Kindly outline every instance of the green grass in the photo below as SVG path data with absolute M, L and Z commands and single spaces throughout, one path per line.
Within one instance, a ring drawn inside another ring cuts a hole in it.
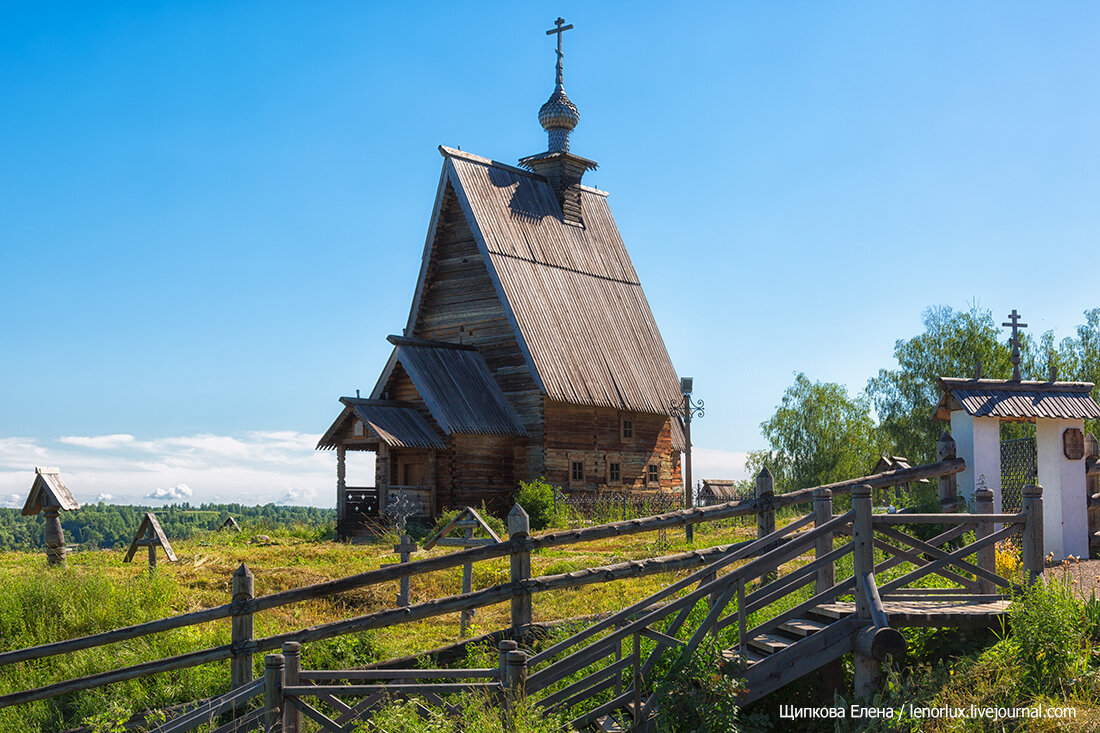
M 151 578 L 141 563 L 122 564 L 122 551 L 80 552 L 70 557 L 67 569 L 47 569 L 42 554 L 0 553 L 0 649 L 14 649 L 71 638 L 228 602 L 231 575 L 242 561 L 254 571 L 258 595 L 371 570 L 394 560 L 391 537 L 363 546 L 319 540 L 308 532 L 265 527 L 237 533 L 204 533 L 175 546 L 181 562 L 161 565 Z M 942 659 L 909 665 L 893 678 L 888 693 L 960 699 L 993 699 L 1007 688 L 1022 699 L 1081 699 L 1094 709 L 1092 676 L 1098 651 L 1092 646 L 1077 648 L 1071 638 L 1090 617 L 1089 638 L 1100 638 L 1100 605 L 1088 607 L 1071 600 L 1052 605 L 1051 597 L 1039 595 L 1022 605 L 1015 635 L 998 641 L 980 637 L 973 648 L 946 641 L 960 653 Z M 153 676 L 39 703 L 0 710 L 0 731 L 55 731 L 97 719 L 114 720 L 145 710 L 220 693 L 229 689 L 227 662 Z M 45 660 L 0 668 L 0 694 L 229 642 L 229 621 L 220 621 Z M 697 526 L 694 545 L 686 545 L 682 532 L 650 533 L 590 542 L 538 552 L 532 558 L 533 573 L 547 575 L 754 538 L 756 524 L 739 519 Z M 315 669 L 340 669 L 419 652 L 459 640 L 458 613 L 392 628 L 375 630 L 305 645 L 302 665 Z M 637 602 L 688 573 L 665 574 L 537 595 L 533 598 L 536 622 L 616 611 Z M 255 617 L 255 636 L 284 632 L 392 607 L 398 584 L 393 582 L 261 613 Z M 413 578 L 413 603 L 460 592 L 461 567 Z M 508 602 L 478 610 L 469 636 L 505 627 L 510 623 Z M 475 589 L 508 581 L 507 557 L 474 564 Z M 812 582 L 750 617 L 750 628 L 810 598 Z M 394 730 L 453 730 L 442 718 L 415 728 L 407 705 L 387 708 Z M 498 731 L 499 715 L 475 699 L 463 730 Z M 932 632 L 910 633 L 910 648 L 921 650 L 919 659 L 933 660 L 928 651 L 946 643 Z M 707 609 L 700 600 L 677 637 L 688 640 Z M 476 666 L 496 666 L 495 649 L 474 649 L 468 662 Z M 545 731 L 537 715 L 517 710 L 518 730 Z M 610 656 L 556 684 L 548 692 L 559 689 L 614 661 Z M 719 647 L 736 645 L 736 623 L 716 634 Z M 780 577 L 811 561 L 813 549 L 779 568 Z M 649 679 L 661 679 L 678 661 L 666 653 Z M 881 585 L 913 568 L 904 563 L 878 576 Z M 972 689 L 956 686 L 946 666 L 970 676 Z M 559 628 L 536 649 L 566 638 L 578 628 Z M 570 713 L 576 715 L 612 698 L 611 689 Z M 837 563 L 837 580 L 851 574 L 851 556 Z M 1061 667 L 1055 650 L 1075 649 L 1073 659 Z M 932 574 L 918 584 L 944 586 L 947 582 Z M 643 637 L 640 651 L 647 657 L 656 643 Z M 272 544 L 252 544 L 255 534 L 271 535 Z M 631 637 L 621 643 L 621 654 L 631 655 Z M 1067 678 L 1081 681 L 1057 687 L 1050 680 Z M 442 547 L 413 559 L 453 552 Z M 620 678 L 625 690 L 631 683 L 629 670 Z M 780 526 L 797 516 L 790 512 L 778 520 Z M 256 656 L 255 674 L 262 673 L 262 658 Z M 667 632 L 671 617 L 655 627 Z M 745 720 L 749 730 L 759 715 Z

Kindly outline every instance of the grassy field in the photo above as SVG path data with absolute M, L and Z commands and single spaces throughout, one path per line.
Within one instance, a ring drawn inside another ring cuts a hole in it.
M 142 562 L 124 564 L 119 550 L 81 552 L 70 556 L 66 569 L 47 569 L 42 554 L 0 553 L 0 649 L 12 649 L 76 637 L 228 602 L 232 574 L 243 561 L 253 570 L 257 595 L 364 572 L 394 561 L 394 536 L 371 544 L 350 545 L 264 528 L 272 543 L 255 544 L 257 531 L 246 528 L 241 534 L 209 533 L 175 545 L 179 563 L 162 563 L 151 577 Z M 981 724 L 936 721 L 876 723 L 839 730 L 1097 730 L 1100 718 L 1100 607 L 1059 591 L 1057 584 L 1022 602 L 1011 633 L 907 630 L 910 654 L 879 695 L 881 705 L 1057 704 L 1066 701 L 1079 709 L 1075 721 L 1032 721 L 988 729 Z M 94 722 L 105 732 L 132 713 L 221 693 L 229 688 L 227 661 L 160 675 L 0 711 L 0 733 L 56 731 Z M 0 694 L 229 642 L 229 622 L 225 620 L 54 658 L 0 668 Z M 302 649 L 306 668 L 343 668 L 412 654 L 460 640 L 458 614 L 312 643 Z M 647 533 L 542 551 L 531 557 L 535 575 L 551 574 L 687 550 L 682 531 Z M 393 607 L 398 584 L 394 582 L 256 614 L 255 636 L 264 636 Z M 534 596 L 534 620 L 549 621 L 618 610 L 672 582 L 678 576 L 665 574 Z M 790 687 L 743 711 L 741 730 L 784 730 L 776 714 L 780 703 L 820 703 L 808 683 Z M 697 527 L 695 549 L 756 537 L 752 518 Z M 411 590 L 413 603 L 460 592 L 461 568 L 414 577 Z M 386 711 L 387 731 L 453 730 L 443 719 L 426 725 L 409 708 L 398 705 Z M 508 626 L 510 606 L 504 603 L 479 610 L 468 637 Z M 508 581 L 508 562 L 505 558 L 474 565 L 475 589 Z M 472 712 L 457 731 L 496 731 L 500 721 L 487 709 Z M 808 598 L 809 588 L 790 595 L 750 619 L 750 626 Z M 1001 574 L 1019 572 L 1013 552 L 1008 548 L 997 556 Z M 528 711 L 526 730 L 551 730 L 536 711 Z M 494 666 L 492 649 L 475 650 L 475 666 Z M 849 557 L 836 568 L 838 580 L 851 572 Z M 805 556 L 781 568 L 781 576 L 810 559 Z M 444 554 L 453 550 L 440 548 L 413 558 Z M 255 659 L 257 676 L 262 670 L 262 658 Z
M 47 569 L 43 555 L 17 552 L 0 552 L 0 574 L 5 592 L 0 597 L 0 648 L 15 649 L 89 634 L 229 602 L 232 573 L 244 562 L 254 572 L 257 596 L 374 569 L 395 560 L 393 537 L 371 544 L 350 544 L 296 537 L 292 531 L 262 531 L 273 538 L 271 544 L 255 544 L 258 532 L 247 529 L 241 533 L 209 533 L 174 545 L 179 563 L 162 562 L 151 578 L 140 553 L 133 564 L 122 563 L 122 550 L 87 551 L 70 555 L 65 569 Z M 0 710 L 0 731 L 53 731 L 75 726 L 107 711 L 115 716 L 215 694 L 228 690 L 228 662 L 223 662 L 118 684 L 49 701 Z M 224 620 L 53 658 L 0 668 L 0 694 L 229 642 L 229 622 Z M 305 645 L 302 665 L 311 668 L 340 668 L 409 655 L 460 640 L 458 613 L 429 620 Z M 669 531 L 666 539 L 651 533 L 588 543 L 539 552 L 532 557 L 533 572 L 539 576 L 688 550 L 682 532 Z M 393 606 L 398 584 L 393 582 L 256 614 L 254 634 L 259 637 L 363 614 Z M 672 582 L 676 575 L 666 574 L 535 596 L 534 621 L 547 621 L 618 610 Z M 411 588 L 412 603 L 461 592 L 461 568 L 413 577 Z M 755 526 L 744 521 L 697 528 L 694 547 L 705 547 L 755 537 Z M 478 611 L 467 637 L 509 626 L 509 603 L 502 603 Z M 474 589 L 508 581 L 508 558 L 474 564 Z M 454 552 L 448 547 L 414 554 L 414 559 Z M 256 674 L 262 673 L 262 658 L 256 657 Z

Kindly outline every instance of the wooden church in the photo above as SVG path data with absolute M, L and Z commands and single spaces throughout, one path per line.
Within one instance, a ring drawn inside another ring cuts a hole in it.
M 597 164 L 570 152 L 569 137 L 580 116 L 563 89 L 560 21 L 556 85 L 538 117 L 549 138 L 548 151 L 519 160 L 519 168 L 442 146 L 443 165 L 409 317 L 402 335 L 387 338 L 394 348 L 369 398 L 341 397 L 343 409 L 317 445 L 337 452 L 337 504 L 342 536 L 350 533 L 357 519 L 383 511 L 396 488 L 417 499 L 419 515 L 431 516 L 448 508 L 485 504 L 498 511 L 508 508 L 518 482 L 542 477 L 566 491 L 642 491 L 681 490 L 680 455 L 685 448 L 682 423 L 670 415 L 670 404 L 680 398 L 679 380 L 608 205 L 606 192 L 582 184 L 582 177 Z M 375 487 L 348 487 L 345 480 L 345 456 L 348 451 L 376 451 Z

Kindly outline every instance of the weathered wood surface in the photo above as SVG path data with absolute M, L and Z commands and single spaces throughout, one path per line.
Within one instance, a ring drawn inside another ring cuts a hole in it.
M 153 729 L 152 733 L 182 733 L 190 730 L 221 715 L 262 694 L 264 685 L 263 680 L 257 680 L 250 684 L 209 700 L 178 717 L 164 724 Z
M 860 484 L 866 484 L 873 488 L 882 488 L 903 483 L 908 483 L 923 479 L 957 474 L 965 469 L 965 461 L 960 458 L 952 458 L 931 464 L 881 473 L 816 487 L 775 495 L 775 506 L 778 508 L 812 501 L 814 490 L 820 488 L 829 489 L 833 494 L 850 492 L 853 487 Z

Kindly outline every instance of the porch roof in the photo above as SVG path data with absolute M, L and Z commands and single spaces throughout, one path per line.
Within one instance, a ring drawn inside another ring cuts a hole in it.
M 444 449 L 446 443 L 411 403 L 344 397 L 340 397 L 344 409 L 317 444 L 317 449 L 333 449 L 339 446 L 338 436 L 352 417 L 357 418 L 364 424 L 364 432 L 392 447 Z
M 993 417 L 1008 421 L 1030 421 L 1036 419 L 1100 419 L 1100 406 L 1089 395 L 1095 384 L 1087 382 L 1053 382 L 980 379 L 940 378 L 939 383 L 944 392 L 934 411 L 934 417 L 941 420 L 950 420 L 951 411 L 962 410 L 973 417 Z

